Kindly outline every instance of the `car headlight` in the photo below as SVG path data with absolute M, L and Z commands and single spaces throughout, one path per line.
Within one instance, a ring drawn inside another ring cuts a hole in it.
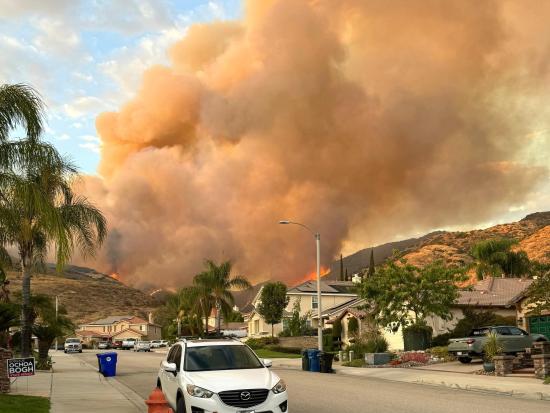
M 203 398 L 208 398 L 212 397 L 214 393 L 198 386 L 188 384 L 186 387 L 187 389 L 188 394 L 194 397 Z
M 282 379 L 271 389 L 273 392 L 273 393 L 277 394 L 285 392 L 287 388 L 286 383 Z

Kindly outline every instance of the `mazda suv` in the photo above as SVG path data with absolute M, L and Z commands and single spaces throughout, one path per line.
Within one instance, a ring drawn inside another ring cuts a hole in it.
M 259 359 L 251 349 L 240 341 L 228 339 L 205 340 L 198 339 L 180 341 L 173 345 L 166 357 L 161 363 L 156 384 L 162 391 L 169 405 L 178 413 L 288 413 L 288 400 L 285 382 L 269 369 L 272 361 L 265 359 Z

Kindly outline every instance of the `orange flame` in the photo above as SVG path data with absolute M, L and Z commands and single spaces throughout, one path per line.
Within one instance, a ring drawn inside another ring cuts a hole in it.
M 118 281 L 121 281 L 121 278 L 119 274 L 115 272 L 112 273 L 108 275 L 110 276 L 110 277 Z
M 300 282 L 301 283 L 308 281 L 315 280 L 316 280 L 316 270 L 313 270 L 305 275 Z M 320 276 L 322 277 L 327 274 L 329 273 L 330 269 L 326 267 L 322 266 L 321 265 L 320 272 Z

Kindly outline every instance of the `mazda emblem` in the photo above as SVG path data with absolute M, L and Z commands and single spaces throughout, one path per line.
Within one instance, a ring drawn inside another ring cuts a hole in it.
M 251 396 L 251 393 L 247 391 L 244 391 L 240 393 L 240 396 L 241 400 L 246 401 L 250 400 Z

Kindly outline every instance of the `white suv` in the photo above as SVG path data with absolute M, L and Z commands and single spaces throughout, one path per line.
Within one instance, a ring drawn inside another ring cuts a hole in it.
M 271 365 L 271 361 L 266 359 L 260 360 L 248 346 L 236 340 L 198 340 L 179 341 L 173 345 L 166 358 L 161 364 L 156 385 L 161 388 L 168 403 L 177 413 L 206 413 L 210 412 L 227 413 L 248 413 L 261 412 L 284 413 L 288 412 L 286 384 L 273 372 L 268 369 Z

